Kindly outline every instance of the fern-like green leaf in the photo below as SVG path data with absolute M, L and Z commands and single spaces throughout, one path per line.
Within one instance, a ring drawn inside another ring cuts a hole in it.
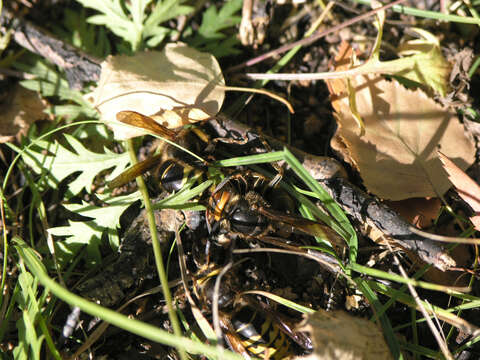
M 159 25 L 169 20 L 183 15 L 187 15 L 195 9 L 190 6 L 180 5 L 186 1 L 184 0 L 166 0 L 157 2 L 149 17 L 145 20 L 143 32 L 143 37 L 149 47 L 155 47 L 166 37 L 171 30 Z
M 242 0 L 232 0 L 225 3 L 225 4 L 218 12 L 216 6 L 212 5 L 203 13 L 202 22 L 194 37 L 187 41 L 190 45 L 203 51 L 211 52 L 214 56 L 219 57 L 239 53 L 240 51 L 234 47 L 238 42 L 235 35 L 227 36 L 221 31 L 235 26 L 241 22 L 241 16 L 235 16 L 240 10 L 242 6 Z
M 86 17 L 86 9 L 80 9 L 82 10 L 66 8 L 64 12 L 64 18 L 61 24 L 52 24 L 54 33 L 63 39 L 67 41 L 76 47 L 98 58 L 104 58 L 111 53 L 110 43 L 104 27 L 98 27 L 88 23 Z
M 71 89 L 68 83 L 61 74 L 57 72 L 54 68 L 48 65 L 42 60 L 39 59 L 31 64 L 16 63 L 15 67 L 24 72 L 34 75 L 34 79 L 24 80 L 19 83 L 26 88 L 41 93 L 44 97 L 52 96 L 56 96 L 63 100 L 71 101 L 79 105 L 70 104 L 71 111 L 76 105 L 76 111 L 74 112 L 77 116 L 81 114 L 90 118 L 96 118 L 98 115 L 91 105 L 83 96 L 81 92 Z
M 44 141 L 37 141 L 38 148 L 31 148 L 26 150 L 22 155 L 24 162 L 33 169 L 34 173 L 44 175 L 48 185 L 53 188 L 57 188 L 59 183 L 68 176 L 74 173 L 80 172 L 79 176 L 69 184 L 66 196 L 70 197 L 75 195 L 85 188 L 89 193 L 95 177 L 100 172 L 112 168 L 114 168 L 110 178 L 117 176 L 124 170 L 129 163 L 129 157 L 127 153 L 121 154 L 117 154 L 106 149 L 104 154 L 95 153 L 87 149 L 75 138 L 65 133 L 65 138 L 74 151 L 71 151 L 57 142 L 51 143 Z
M 119 219 L 123 212 L 135 201 L 142 197 L 138 191 L 129 195 L 110 198 L 99 196 L 109 205 L 105 207 L 98 207 L 85 202 L 81 204 L 65 204 L 64 206 L 69 210 L 83 216 L 92 218 L 92 220 L 82 222 L 74 221 L 70 221 L 68 226 L 55 227 L 48 230 L 50 234 L 57 236 L 63 236 L 68 238 L 63 241 L 56 241 L 57 250 L 56 254 L 58 262 L 63 265 L 78 253 L 79 247 L 87 245 L 87 262 L 92 265 L 100 264 L 101 260 L 99 248 L 103 233 L 106 231 L 112 248 L 117 249 L 119 245 L 117 230 L 120 226 Z
M 242 0 L 233 0 L 228 2 L 217 12 L 216 6 L 211 6 L 204 12 L 201 25 L 197 32 L 206 39 L 221 39 L 227 37 L 223 34 L 220 31 L 238 24 L 241 19 L 239 16 L 234 16 L 242 7 Z
M 172 30 L 161 26 L 160 24 L 177 17 L 181 15 L 185 15 L 193 11 L 193 7 L 180 5 L 186 0 L 169 0 L 159 1 L 153 6 L 149 6 L 152 0 L 132 0 L 128 3 L 118 0 L 76 0 L 85 6 L 96 10 L 102 14 L 93 16 L 88 19 L 91 24 L 103 25 L 130 44 L 133 51 L 138 50 L 143 44 L 152 47 L 158 45 Z

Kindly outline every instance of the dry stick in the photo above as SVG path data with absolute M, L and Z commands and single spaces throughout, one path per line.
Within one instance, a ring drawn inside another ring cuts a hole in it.
M 13 38 L 17 44 L 47 59 L 61 68 L 65 70 L 67 80 L 70 86 L 75 89 L 79 89 L 83 88 L 83 83 L 95 81 L 99 80 L 100 74 L 99 60 L 85 54 L 78 49 L 51 35 L 44 30 L 23 19 L 17 18 L 9 11 L 4 8 L 0 16 L 0 30 L 13 29 Z
M 242 69 L 242 68 L 251 66 L 267 59 L 285 52 L 297 46 L 304 46 L 309 45 L 320 39 L 325 36 L 338 31 L 344 28 L 356 23 L 373 15 L 380 11 L 385 10 L 400 3 L 406 0 L 396 0 L 391 3 L 386 5 L 379 8 L 374 9 L 347 21 L 341 24 L 335 26 L 329 29 L 322 31 L 307 38 L 282 46 L 279 48 L 268 52 L 255 58 L 230 68 L 224 72 L 227 73 Z
M 392 239 L 402 247 L 414 253 L 427 263 L 432 265 L 443 271 L 447 270 L 455 266 L 455 262 L 438 243 L 425 236 L 419 235 L 412 231 L 412 225 L 402 218 L 394 211 L 375 197 L 368 194 L 350 183 L 345 179 L 339 177 L 320 181 L 323 186 L 340 206 L 360 223 L 368 225 L 375 229 L 379 230 L 386 236 Z

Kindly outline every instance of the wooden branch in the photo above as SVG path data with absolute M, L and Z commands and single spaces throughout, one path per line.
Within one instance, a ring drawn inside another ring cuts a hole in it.
M 13 30 L 12 36 L 16 43 L 26 49 L 43 57 L 56 65 L 65 71 L 67 80 L 71 88 L 76 89 L 82 89 L 85 82 L 98 81 L 100 76 L 100 61 L 84 54 L 78 49 L 54 37 L 50 34 L 31 23 L 22 19 L 14 18 L 13 14 L 4 8 L 0 16 L 0 26 L 3 34 L 9 29 Z
M 421 259 L 427 263 L 432 265 L 443 271 L 455 266 L 455 262 L 437 242 L 422 236 L 416 234 L 411 230 L 412 226 L 393 210 L 373 196 L 369 195 L 343 178 L 338 177 L 322 180 L 320 182 L 338 204 L 350 215 L 362 224 L 366 224 L 379 231 L 384 234 L 387 239 L 393 239 L 398 245 L 415 254 Z

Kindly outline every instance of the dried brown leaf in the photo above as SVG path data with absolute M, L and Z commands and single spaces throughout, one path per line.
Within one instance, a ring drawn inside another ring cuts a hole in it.
M 424 229 L 431 226 L 438 217 L 442 204 L 439 198 L 411 198 L 399 201 L 387 201 L 388 206 L 398 213 L 411 224 L 420 229 Z
M 361 132 L 353 116 L 348 99 L 349 95 L 339 79 L 329 86 L 332 92 L 332 102 L 339 127 L 332 141 L 332 147 L 344 155 L 345 159 L 358 169 L 366 187 L 373 193 L 384 199 L 399 200 L 415 197 L 435 197 L 444 194 L 451 185 L 442 169 L 437 153 L 438 148 L 453 159 L 460 168 L 465 169 L 474 162 L 474 147 L 472 141 L 465 136 L 463 127 L 459 122 L 456 116 L 432 100 L 422 90 L 410 91 L 394 80 L 388 81 L 376 75 L 362 75 L 350 78 L 356 100 L 356 109 L 365 123 L 365 134 L 361 136 Z M 343 55 L 348 57 L 349 51 L 344 49 Z
M 300 330 L 310 332 L 314 346 L 314 353 L 309 356 L 296 359 L 315 360 L 332 360 L 336 359 L 349 360 L 388 360 L 393 359 L 381 332 L 375 323 L 365 319 L 354 317 L 343 311 L 334 311 L 328 312 L 321 309 L 307 317 L 306 325 Z
M 97 88 L 91 95 L 94 104 L 101 113 L 102 119 L 110 125 L 116 123 L 116 113 L 123 110 L 135 111 L 145 115 L 156 117 L 157 121 L 170 128 L 175 128 L 191 122 L 203 120 L 215 116 L 220 109 L 224 99 L 224 79 L 219 64 L 212 55 L 200 52 L 181 43 L 169 44 L 160 52 L 155 51 L 139 53 L 134 56 L 112 56 L 102 63 L 102 71 L 100 80 Z M 131 129 L 124 126 L 114 126 L 116 138 L 128 138 L 144 134 L 141 130 Z
M 11 94 L 5 102 L 0 105 L 0 111 L 2 115 L 0 119 L 0 143 L 4 143 L 19 137 L 21 135 L 26 133 L 30 125 L 34 122 L 41 119 L 45 119 L 47 116 L 44 112 L 45 108 L 45 104 L 38 93 L 28 90 L 18 84 L 11 92 Z
M 438 155 L 450 180 L 457 190 L 458 193 L 466 203 L 468 203 L 476 214 L 470 218 L 476 230 L 480 231 L 480 186 L 463 171 L 450 160 L 446 155 L 439 151 Z

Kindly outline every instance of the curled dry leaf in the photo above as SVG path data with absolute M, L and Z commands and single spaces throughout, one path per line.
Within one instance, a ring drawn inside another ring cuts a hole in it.
M 44 112 L 45 108 L 45 104 L 38 93 L 27 89 L 19 85 L 16 85 L 9 95 L 0 106 L 0 111 L 3 115 L 0 119 L 0 143 L 4 143 L 19 137 L 21 135 L 26 133 L 30 125 L 34 122 L 41 119 L 44 119 L 48 116 Z
M 133 56 L 110 56 L 102 64 L 101 77 L 98 86 L 91 96 L 93 102 L 100 112 L 103 120 L 112 127 L 117 138 L 124 139 L 146 134 L 138 129 L 132 129 L 123 125 L 110 125 L 119 124 L 116 120 L 116 114 L 120 111 L 129 110 L 153 117 L 156 121 L 169 128 L 175 128 L 192 122 L 204 120 L 216 115 L 221 108 L 224 98 L 224 79 L 219 64 L 212 55 L 200 52 L 182 43 L 166 44 L 162 52 L 155 51 L 139 53 Z
M 314 346 L 314 353 L 306 357 L 296 359 L 315 360 L 332 360 L 336 359 L 349 360 L 388 360 L 393 359 L 383 337 L 382 333 L 374 323 L 366 319 L 354 317 L 343 311 L 334 311 L 328 312 L 321 309 L 309 316 L 304 327 L 300 330 L 310 332 Z
M 353 117 L 348 98 L 347 87 L 342 85 L 342 79 L 329 80 L 329 86 L 332 97 L 332 104 L 336 112 L 335 116 L 339 126 L 332 142 L 332 147 L 343 155 L 346 161 L 352 164 L 360 173 L 365 185 L 370 192 L 384 199 L 399 200 L 415 197 L 435 197 L 444 194 L 451 185 L 443 170 L 437 154 L 437 148 L 450 157 L 461 169 L 465 169 L 474 162 L 474 144 L 465 136 L 463 127 L 455 115 L 431 99 L 422 90 L 410 91 L 394 80 L 388 81 L 377 75 L 360 75 L 350 78 L 351 89 L 355 92 L 356 110 L 365 122 L 365 134 L 361 136 L 361 131 Z M 343 51 L 343 63 L 350 52 Z
M 465 202 L 469 204 L 475 213 L 470 219 L 476 230 L 480 232 L 480 186 L 463 171 L 450 160 L 447 156 L 440 152 L 438 152 L 439 157 L 442 162 L 444 168 L 447 173 L 450 180 L 452 182 L 460 196 Z

